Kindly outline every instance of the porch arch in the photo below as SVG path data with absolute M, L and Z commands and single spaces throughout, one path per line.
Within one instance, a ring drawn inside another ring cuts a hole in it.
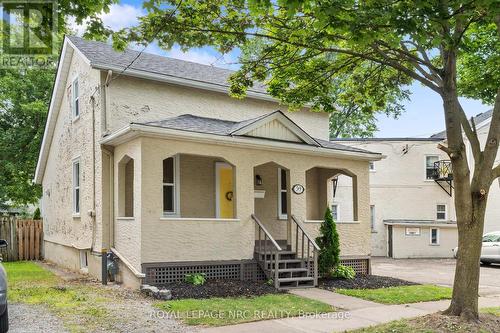
M 318 167 L 314 167 L 306 170 L 306 220 L 323 220 L 325 211 L 327 207 L 337 210 L 338 221 L 358 221 L 358 184 L 357 175 L 346 169 L 341 169 Z M 336 208 L 332 207 L 334 204 Z
M 270 161 L 254 166 L 254 213 L 261 221 L 266 228 L 276 240 L 286 240 L 288 232 L 288 220 L 291 214 L 290 175 L 290 170 L 286 166 Z
M 237 197 L 236 188 L 236 168 L 234 164 L 219 156 L 180 153 L 163 157 L 162 161 L 163 175 L 162 185 L 163 189 L 163 215 L 185 218 L 236 218 Z

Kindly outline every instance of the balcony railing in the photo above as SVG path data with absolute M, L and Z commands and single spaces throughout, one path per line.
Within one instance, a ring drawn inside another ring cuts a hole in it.
M 434 162 L 434 167 L 432 173 L 432 179 L 437 180 L 453 180 L 453 178 L 452 165 L 450 160 L 439 160 L 441 161 Z

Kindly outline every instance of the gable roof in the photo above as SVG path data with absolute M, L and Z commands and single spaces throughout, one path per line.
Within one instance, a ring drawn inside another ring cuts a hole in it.
M 144 77 L 148 77 L 152 76 L 179 84 L 183 82 L 188 85 L 211 90 L 216 90 L 227 92 L 230 86 L 228 79 L 235 71 L 167 57 L 139 51 L 128 49 L 122 52 L 114 50 L 110 44 L 103 42 L 86 40 L 82 38 L 73 36 L 66 36 L 67 40 L 83 54 L 93 68 L 105 70 L 112 70 L 120 72 L 127 68 L 124 75 Z M 262 98 L 269 100 L 274 100 L 267 92 L 266 87 L 262 84 L 258 82 L 254 82 L 253 87 L 248 88 L 248 97 Z
M 131 123 L 136 125 L 153 127 L 188 132 L 238 138 L 252 137 L 269 141 L 282 141 L 270 137 L 254 136 L 248 135 L 251 129 L 270 121 L 278 119 L 289 129 L 294 133 L 302 140 L 301 145 L 347 152 L 381 156 L 381 154 L 362 149 L 314 138 L 310 136 L 281 111 L 276 111 L 269 114 L 239 122 L 218 119 L 214 118 L 202 117 L 190 114 L 186 114 L 157 121 L 141 123 Z M 297 142 L 291 142 L 290 143 L 297 144 Z
M 473 117 L 474 122 L 476 126 L 478 126 L 492 117 L 493 111 L 494 110 L 490 110 L 485 112 L 477 114 L 477 115 Z M 446 130 L 433 134 L 430 138 L 442 139 L 443 140 L 447 139 L 446 132 Z

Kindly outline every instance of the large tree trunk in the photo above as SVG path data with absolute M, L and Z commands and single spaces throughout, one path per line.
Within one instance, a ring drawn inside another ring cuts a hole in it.
M 452 299 L 450 307 L 446 310 L 445 314 L 460 316 L 467 320 L 478 320 L 478 300 L 480 269 L 480 257 L 485 214 L 488 194 L 491 183 L 490 175 L 486 171 L 491 169 L 482 158 L 474 162 L 473 178 L 471 178 L 466 148 L 463 137 L 462 122 L 465 116 L 461 114 L 461 109 L 456 88 L 456 54 L 452 50 L 444 55 L 446 74 L 443 81 L 443 90 L 442 95 L 445 113 L 448 145 L 446 150 L 452 162 L 455 193 L 454 201 L 456 210 L 458 233 L 458 255 L 455 273 Z

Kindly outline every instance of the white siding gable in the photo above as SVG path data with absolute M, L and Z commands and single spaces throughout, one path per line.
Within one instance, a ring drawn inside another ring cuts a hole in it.
M 244 135 L 248 136 L 257 137 L 285 141 L 300 142 L 304 142 L 286 126 L 278 120 L 275 119 L 251 130 Z

